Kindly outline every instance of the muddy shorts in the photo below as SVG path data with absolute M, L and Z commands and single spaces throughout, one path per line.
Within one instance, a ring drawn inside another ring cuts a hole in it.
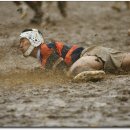
M 82 51 L 81 56 L 81 57 L 84 56 L 88 56 L 86 55 L 91 56 L 89 55 L 94 56 L 96 56 L 102 60 L 104 64 L 104 71 L 109 72 L 117 72 L 121 71 L 121 66 L 124 56 L 125 56 L 123 52 L 119 51 L 113 49 L 100 46 L 94 46 L 92 47 L 86 48 Z

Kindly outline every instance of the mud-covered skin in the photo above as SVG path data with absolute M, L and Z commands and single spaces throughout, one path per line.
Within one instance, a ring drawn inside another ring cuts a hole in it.
M 14 13 L 9 14 L 16 11 L 16 6 L 11 2 L 0 2 L 0 23 L 1 32 L 0 33 L 0 127 L 14 126 L 47 127 L 55 126 L 72 127 L 125 127 L 130 126 L 130 74 L 120 75 L 107 75 L 107 77 L 100 82 L 74 83 L 69 79 L 63 75 L 58 76 L 57 74 L 45 74 L 39 70 L 35 70 L 34 68 L 40 66 L 36 59 L 23 57 L 21 52 L 18 49 L 18 37 L 21 31 L 26 28 L 33 28 L 29 23 L 29 18 L 23 21 L 19 20 L 19 15 Z M 57 21 L 54 26 L 48 25 L 44 32 L 45 38 L 49 41 L 53 38 L 60 41 L 64 41 L 71 44 L 71 45 L 76 43 L 81 46 L 101 45 L 117 49 L 119 50 L 130 51 L 130 38 L 127 34 L 127 30 L 130 26 L 129 17 L 130 19 L 130 13 L 127 9 L 119 13 L 110 9 L 114 2 L 68 2 L 68 8 L 67 12 L 69 11 L 67 19 L 60 19 L 54 10 L 58 7 L 52 6 L 52 15 Z M 29 17 L 31 19 L 34 14 L 30 11 Z M 33 26 L 37 28 L 42 31 L 41 26 Z
M 69 70 L 68 74 L 71 76 L 69 77 L 74 76 L 75 76 L 80 73 L 84 71 L 95 70 L 99 70 L 103 69 L 103 62 L 98 58 L 95 56 L 84 56 L 80 58 L 73 64 L 72 65 Z

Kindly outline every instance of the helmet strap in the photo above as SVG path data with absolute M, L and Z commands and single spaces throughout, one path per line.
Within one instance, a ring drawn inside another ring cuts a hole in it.
M 33 50 L 34 48 L 34 46 L 32 45 L 30 45 L 26 52 L 25 51 L 24 56 L 29 56 Z

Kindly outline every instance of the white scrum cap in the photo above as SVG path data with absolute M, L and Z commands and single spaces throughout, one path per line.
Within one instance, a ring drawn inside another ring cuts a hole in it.
M 26 56 L 29 56 L 35 47 L 37 47 L 44 42 L 44 40 L 41 32 L 36 29 L 25 29 L 20 35 L 20 39 L 23 38 L 27 38 L 30 42 L 31 44 L 27 51 L 23 54 Z
M 31 45 L 33 45 L 35 47 L 39 46 L 40 44 L 44 42 L 44 40 L 42 34 L 43 33 L 41 33 L 36 29 L 27 29 L 30 31 L 23 31 L 20 35 L 21 38 L 26 38 L 30 41 Z

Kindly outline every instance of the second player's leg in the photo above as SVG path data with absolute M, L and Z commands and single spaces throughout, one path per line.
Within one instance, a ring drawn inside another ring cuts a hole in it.
M 66 11 L 67 3 L 66 1 L 58 1 L 57 3 L 58 9 L 59 9 L 61 14 L 62 14 L 63 17 L 66 17 L 67 15 Z
M 28 6 L 33 10 L 35 14 L 32 20 L 30 21 L 33 23 L 41 23 L 42 21 L 42 17 L 44 13 L 43 14 L 42 7 L 42 1 L 30 1 L 32 2 L 28 1 L 25 1 Z

